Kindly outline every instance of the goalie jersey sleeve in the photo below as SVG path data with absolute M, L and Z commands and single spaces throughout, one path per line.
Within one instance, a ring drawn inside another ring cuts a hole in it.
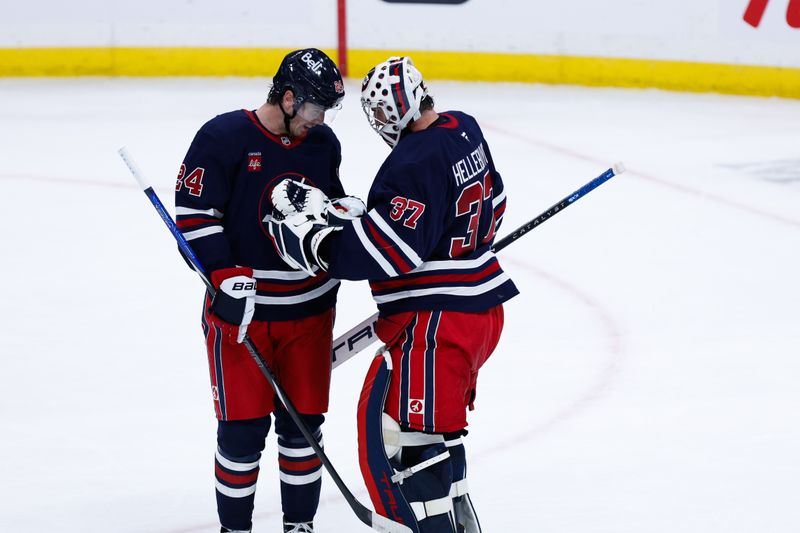
M 368 196 L 368 212 L 361 218 L 347 224 L 342 231 L 332 237 L 330 275 L 340 279 L 368 279 L 375 300 L 382 314 L 429 309 L 442 309 L 477 312 L 491 308 L 518 294 L 516 287 L 500 266 L 491 248 L 497 229 L 502 221 L 506 200 L 502 178 L 495 168 L 481 131 L 473 118 L 461 112 L 441 113 L 438 121 L 425 130 L 408 135 L 399 142 L 378 172 Z

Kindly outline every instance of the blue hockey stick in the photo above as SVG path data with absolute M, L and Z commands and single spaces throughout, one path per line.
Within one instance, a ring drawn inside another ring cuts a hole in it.
M 617 163 L 602 174 L 561 200 L 533 219 L 518 228 L 495 243 L 491 250 L 496 253 L 524 235 L 528 232 L 575 202 L 613 177 L 624 172 L 626 167 L 621 163 Z M 375 329 L 378 317 L 378 312 L 371 316 L 335 339 L 333 345 L 333 369 L 372 344 L 378 339 Z
M 283 390 L 262 356 L 248 335 L 245 335 L 243 343 L 262 373 L 276 393 L 294 422 L 318 457 L 356 515 L 363 523 L 378 531 L 386 533 L 413 533 L 409 527 L 382 516 L 361 504 L 347 487 L 318 443 Z M 203 281 L 212 299 L 215 293 L 215 289 L 196 255 L 153 189 L 147 182 L 142 173 L 125 147 L 119 149 L 119 154 L 175 238 L 179 247 Z

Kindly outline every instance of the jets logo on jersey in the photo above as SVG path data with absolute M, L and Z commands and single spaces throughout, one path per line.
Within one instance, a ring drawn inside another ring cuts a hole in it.
M 261 152 L 253 152 L 248 153 L 248 157 L 247 172 L 259 172 L 262 168 L 262 156 Z

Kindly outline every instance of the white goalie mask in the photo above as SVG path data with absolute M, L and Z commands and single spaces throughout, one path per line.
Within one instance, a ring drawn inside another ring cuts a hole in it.
M 421 74 L 409 57 L 390 57 L 387 61 L 380 63 L 367 74 L 362 83 L 362 94 L 361 99 L 362 107 L 373 129 L 393 148 L 399 140 L 403 129 L 413 121 L 420 118 L 420 104 L 428 92 Z

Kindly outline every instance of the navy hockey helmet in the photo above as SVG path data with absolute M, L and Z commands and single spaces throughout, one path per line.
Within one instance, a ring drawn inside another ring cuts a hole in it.
M 295 114 L 303 103 L 313 103 L 325 109 L 330 109 L 339 107 L 345 94 L 343 80 L 338 68 L 331 58 L 319 49 L 313 48 L 308 48 L 291 52 L 285 56 L 273 78 L 273 84 L 269 93 L 269 102 L 278 103 L 287 90 L 292 90 L 295 100 L 294 110 Z

